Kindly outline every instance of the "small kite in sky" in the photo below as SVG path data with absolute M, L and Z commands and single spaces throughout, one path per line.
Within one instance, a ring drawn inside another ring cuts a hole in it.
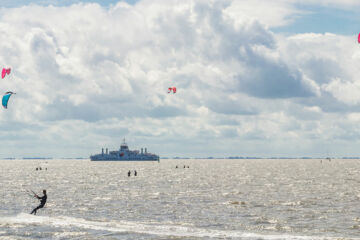
M 2 70 L 2 80 L 6 75 L 7 73 L 9 75 L 11 72 L 11 68 L 6 68 L 8 69 L 4 68 Z
M 169 94 L 172 90 L 174 94 L 175 92 L 176 94 L 176 87 L 171 87 L 167 89 L 169 90 L 168 92 Z
M 7 109 L 7 105 L 10 98 L 12 94 L 17 94 L 13 92 L 6 92 L 2 99 L 2 104 L 5 109 Z

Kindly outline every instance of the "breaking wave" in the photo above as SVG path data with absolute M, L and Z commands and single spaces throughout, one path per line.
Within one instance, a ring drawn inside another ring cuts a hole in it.
M 50 226 L 63 229 L 70 228 L 68 229 L 76 228 L 99 231 L 125 233 L 136 233 L 160 236 L 208 238 L 220 238 L 243 239 L 284 240 L 333 240 L 337 239 L 360 240 L 360 238 L 344 238 L 320 236 L 300 236 L 284 234 L 274 235 L 269 235 L 239 231 L 232 231 L 209 229 L 204 229 L 195 227 L 187 226 L 153 223 L 130 222 L 126 221 L 112 221 L 108 222 L 92 221 L 84 219 L 65 216 L 52 217 L 44 216 L 36 216 L 25 213 L 21 213 L 15 216 L 0 217 L 0 226 L 8 225 L 17 226 L 15 225 L 38 226 Z

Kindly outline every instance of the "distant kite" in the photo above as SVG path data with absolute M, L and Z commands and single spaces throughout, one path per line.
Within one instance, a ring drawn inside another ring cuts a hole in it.
M 13 92 L 6 92 L 2 99 L 2 104 L 5 109 L 7 109 L 7 105 L 10 98 L 12 94 L 17 94 Z
M 168 92 L 169 94 L 172 90 L 174 94 L 175 92 L 176 94 L 176 87 L 171 87 L 167 89 L 169 90 Z
M 11 72 L 11 68 L 6 68 L 8 69 L 4 68 L 2 70 L 2 78 L 3 80 L 7 73 L 9 75 Z

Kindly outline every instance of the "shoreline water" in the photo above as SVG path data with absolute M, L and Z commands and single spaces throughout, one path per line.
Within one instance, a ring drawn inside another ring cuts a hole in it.
M 88 160 L 67 161 L 57 160 L 46 161 L 38 160 L 5 160 L 0 162 L 3 173 L 0 177 L 2 183 L 0 205 L 0 238 L 15 239 L 29 238 L 62 239 L 170 239 L 340 239 L 356 239 L 360 235 L 359 200 L 360 171 L 359 160 L 334 160 L 321 163 L 317 159 L 285 160 L 263 160 L 202 160 L 164 160 L 160 162 L 92 162 Z M 27 213 L 39 203 L 24 193 L 27 188 L 38 192 L 46 188 L 48 192 L 48 201 L 44 209 L 40 209 L 37 216 L 32 216 Z M 127 171 L 136 169 L 139 174 L 135 177 L 127 177 Z M 48 171 L 35 171 L 35 166 L 45 164 Z M 174 168 L 186 164 L 191 168 Z

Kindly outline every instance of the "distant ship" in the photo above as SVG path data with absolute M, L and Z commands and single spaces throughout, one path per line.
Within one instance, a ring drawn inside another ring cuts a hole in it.
M 148 154 L 147 149 L 146 147 L 144 152 L 143 153 L 143 148 L 141 148 L 141 153 L 137 150 L 130 151 L 124 139 L 124 140 L 120 147 L 119 151 L 110 151 L 108 154 L 108 150 L 106 147 L 106 151 L 104 154 L 104 148 L 102 148 L 102 153 L 100 154 L 91 155 L 90 157 L 91 161 L 159 161 L 159 156 L 155 154 L 149 153 Z

